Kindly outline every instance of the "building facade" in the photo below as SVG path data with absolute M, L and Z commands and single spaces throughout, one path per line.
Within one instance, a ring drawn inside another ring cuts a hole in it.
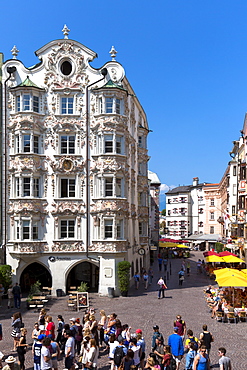
M 58 288 L 65 292 L 82 281 L 87 282 L 91 289 L 105 295 L 109 286 L 117 289 L 117 262 L 127 260 L 132 264 L 131 275 L 147 264 L 149 252 L 148 241 L 148 215 L 147 136 L 149 131 L 145 113 L 125 75 L 123 67 L 115 60 L 116 52 L 114 48 L 110 52 L 112 59 L 99 69 L 93 68 L 89 63 L 96 58 L 97 54 L 78 42 L 68 38 L 69 29 L 63 27 L 64 39 L 51 41 L 35 52 L 40 61 L 35 67 L 27 68 L 17 58 L 17 53 L 3 64 L 3 132 L 3 184 L 3 244 L 6 249 L 6 262 L 12 266 L 13 280 L 19 281 L 25 290 L 33 281 L 40 280 L 43 285 L 52 287 L 53 295 Z M 138 202 L 138 195 L 142 191 L 142 203 Z
M 149 193 L 150 197 L 149 206 L 149 224 L 150 244 L 158 246 L 159 240 L 159 228 L 160 230 L 159 222 L 160 214 L 159 210 L 160 198 L 159 199 L 160 191 L 160 187 L 161 183 L 156 173 L 153 172 L 149 170 L 148 172 L 149 186 Z

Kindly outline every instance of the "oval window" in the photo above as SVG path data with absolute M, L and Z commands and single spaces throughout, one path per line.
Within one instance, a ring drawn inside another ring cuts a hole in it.
M 64 61 L 61 66 L 61 70 L 62 74 L 66 75 L 70 75 L 70 74 L 72 71 L 72 66 L 70 62 L 68 61 Z

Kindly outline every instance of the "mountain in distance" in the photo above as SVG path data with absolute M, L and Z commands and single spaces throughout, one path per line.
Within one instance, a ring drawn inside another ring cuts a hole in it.
M 160 189 L 160 203 L 159 210 L 161 211 L 166 208 L 166 195 L 165 193 L 172 189 L 176 187 L 176 186 L 173 185 L 169 186 L 165 184 L 161 184 Z

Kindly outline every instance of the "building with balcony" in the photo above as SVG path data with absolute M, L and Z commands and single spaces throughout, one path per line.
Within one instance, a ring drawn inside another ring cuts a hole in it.
M 148 205 L 147 136 L 149 131 L 145 113 L 125 75 L 124 68 L 115 60 L 116 51 L 113 47 L 110 52 L 112 60 L 98 70 L 89 65 L 98 55 L 80 43 L 68 38 L 69 28 L 63 27 L 64 38 L 50 42 L 36 51 L 39 63 L 27 69 L 17 57 L 17 51 L 13 49 L 13 57 L 3 64 L 3 154 L 3 245 L 6 251 L 6 262 L 12 266 L 13 280 L 20 282 L 24 291 L 37 279 L 45 286 L 51 286 L 54 294 L 57 288 L 67 292 L 71 286 L 79 286 L 81 281 L 87 282 L 90 288 L 104 295 L 109 287 L 117 288 L 117 262 L 127 260 L 132 264 L 131 274 L 148 264 Z

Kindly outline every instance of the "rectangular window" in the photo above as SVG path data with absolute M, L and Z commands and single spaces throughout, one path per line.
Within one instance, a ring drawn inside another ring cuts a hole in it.
M 106 135 L 105 138 L 105 153 L 112 153 L 113 151 L 113 135 Z
M 24 94 L 23 97 L 23 111 L 30 111 L 30 98 L 31 98 L 29 94 Z
M 236 206 L 232 206 L 232 215 L 235 215 L 236 211 Z
M 119 114 L 120 114 L 121 108 L 121 100 L 120 99 L 116 99 L 116 113 Z
M 113 98 L 107 98 L 105 99 L 106 107 L 106 113 L 113 113 Z
M 105 178 L 105 197 L 112 196 L 113 196 L 113 178 Z
M 237 174 L 237 166 L 233 166 L 233 176 L 236 176 Z
M 20 178 L 19 177 L 15 179 L 16 187 L 15 191 L 16 195 L 16 197 L 20 197 Z
M 61 220 L 60 225 L 60 238 L 64 239 L 67 238 L 74 238 L 75 236 L 75 221 L 73 220 Z
M 74 98 L 72 97 L 63 97 L 62 100 L 62 106 L 61 113 L 64 114 L 73 114 L 73 110 Z
M 105 238 L 113 238 L 113 220 L 106 220 L 104 221 L 105 233 Z
M 116 153 L 119 154 L 123 154 L 123 137 L 121 136 L 116 136 Z
M 32 230 L 32 239 L 34 240 L 38 240 L 38 221 L 33 221 Z
M 33 196 L 36 197 L 40 197 L 40 179 L 38 178 L 34 178 L 33 181 Z
M 213 197 L 211 200 L 210 198 L 210 206 L 214 206 L 215 205 Z
M 103 105 L 102 98 L 99 98 L 99 113 L 103 113 Z
M 17 220 L 15 221 L 16 229 L 16 239 L 19 240 L 20 238 L 20 225 L 19 220 Z
M 117 226 L 117 239 L 122 239 L 124 238 L 123 233 L 123 220 L 117 220 L 116 224 Z
M 210 226 L 210 234 L 214 234 L 214 226 Z
M 34 153 L 38 154 L 39 152 L 39 136 L 34 136 L 33 139 L 33 149 Z
M 30 153 L 31 151 L 31 136 L 29 135 L 23 135 L 23 151 L 26 153 Z
M 16 99 L 16 111 L 19 112 L 20 112 L 21 108 L 21 103 L 20 96 L 17 96 Z
M 61 154 L 75 154 L 75 136 L 73 135 L 62 135 L 60 141 Z
M 142 148 L 143 147 L 142 144 L 142 136 L 138 136 L 138 147 Z
M 75 179 L 61 179 L 61 189 L 60 197 L 63 198 L 71 197 L 75 197 Z
M 120 197 L 124 196 L 122 194 L 122 178 L 116 178 L 116 197 Z
M 22 229 L 23 233 L 21 234 L 23 234 L 23 238 L 22 238 L 23 240 L 30 239 L 30 221 L 26 220 L 22 222 Z
M 214 212 L 210 212 L 210 220 L 214 220 L 215 219 L 214 216 Z
M 33 96 L 33 111 L 39 113 L 39 97 L 37 96 Z
M 23 196 L 26 197 L 31 195 L 31 190 L 30 192 L 31 188 L 30 190 L 31 178 L 29 177 L 24 177 L 23 180 Z

